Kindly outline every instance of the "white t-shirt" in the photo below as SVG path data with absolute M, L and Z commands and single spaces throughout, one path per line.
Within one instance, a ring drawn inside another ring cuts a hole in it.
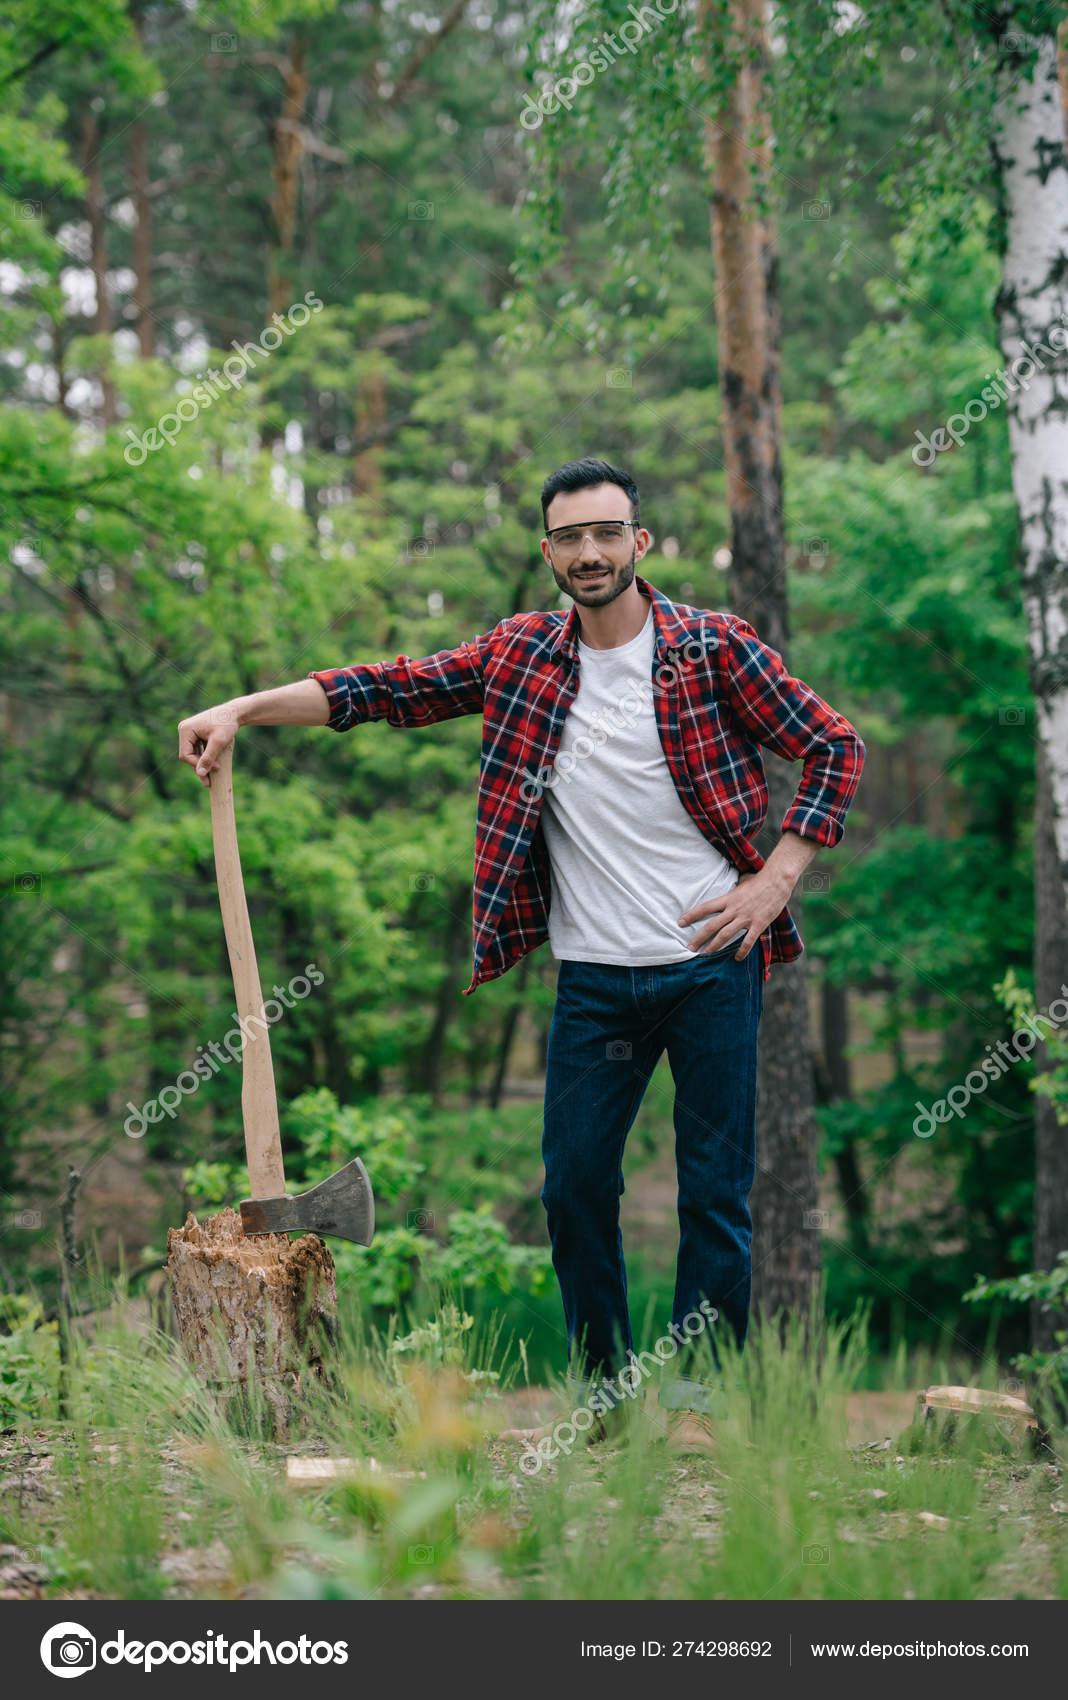
M 655 633 L 652 607 L 641 632 L 624 645 L 595 650 L 579 639 L 579 689 L 566 717 L 550 783 L 546 786 L 541 817 L 551 867 L 550 946 L 555 959 L 626 965 L 654 965 L 694 958 L 686 943 L 713 918 L 707 916 L 680 928 L 676 918 L 698 904 L 728 891 L 738 882 L 738 872 L 704 836 L 678 796 L 660 740 L 651 675 Z

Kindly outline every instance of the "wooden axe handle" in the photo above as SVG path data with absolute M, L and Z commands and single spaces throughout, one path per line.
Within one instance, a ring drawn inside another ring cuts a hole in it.
M 237 1016 L 243 1021 L 249 1016 L 259 1018 L 247 1025 L 242 1055 L 242 1110 L 251 1197 L 256 1198 L 280 1197 L 286 1191 L 271 1048 L 242 876 L 234 810 L 232 774 L 233 743 L 220 753 L 210 777 L 211 808 L 214 854 L 220 903 L 235 992 Z

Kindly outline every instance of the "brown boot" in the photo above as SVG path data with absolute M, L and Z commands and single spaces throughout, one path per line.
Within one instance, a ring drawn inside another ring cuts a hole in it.
M 704 1412 L 689 1408 L 667 1412 L 666 1446 L 669 1452 L 677 1455 L 700 1454 L 713 1457 L 719 1452 L 718 1443 L 712 1419 Z

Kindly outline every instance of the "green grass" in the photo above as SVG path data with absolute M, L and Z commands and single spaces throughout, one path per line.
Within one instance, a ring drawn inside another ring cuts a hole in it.
M 873 1371 L 863 1316 L 817 1330 L 818 1350 L 805 1351 L 798 1327 L 782 1342 L 755 1329 L 743 1356 L 724 1365 L 739 1384 L 727 1397 L 715 1459 L 671 1457 L 639 1422 L 627 1447 L 573 1451 L 528 1474 L 519 1467 L 521 1448 L 493 1437 L 516 1420 L 515 1394 L 532 1365 L 525 1345 L 493 1314 L 470 1321 L 445 1302 L 427 1325 L 404 1340 L 376 1334 L 352 1308 L 343 1311 L 337 1386 L 309 1390 L 304 1433 L 284 1440 L 262 1439 L 255 1394 L 240 1424 L 227 1420 L 167 1337 L 135 1326 L 120 1305 L 114 1325 L 78 1349 L 67 1419 L 60 1423 L 50 1400 L 0 1442 L 0 1542 L 25 1551 L 50 1599 L 81 1592 L 106 1598 L 302 1598 L 851 1599 L 1064 1598 L 1068 1581 L 1061 1476 L 1065 1436 L 1055 1436 L 1056 1461 L 1014 1452 L 993 1428 L 965 1421 L 951 1444 L 912 1432 L 889 1450 L 851 1450 L 846 1433 L 846 1396 L 872 1379 L 908 1390 L 942 1378 L 996 1386 L 997 1365 L 911 1359 L 902 1351 Z M 300 1490 L 286 1482 L 286 1455 L 336 1455 L 364 1462 L 360 1476 Z M 656 1335 L 649 1305 L 642 1344 Z

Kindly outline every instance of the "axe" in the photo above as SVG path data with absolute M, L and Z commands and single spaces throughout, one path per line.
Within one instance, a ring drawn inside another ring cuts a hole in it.
M 369 1247 L 374 1233 L 374 1199 L 364 1162 L 356 1157 L 329 1178 L 302 1194 L 287 1196 L 271 1050 L 241 870 L 233 801 L 232 742 L 220 753 L 210 777 L 211 808 L 214 854 L 221 910 L 240 1021 L 253 1016 L 263 1031 L 252 1031 L 242 1050 L 242 1111 L 251 1197 L 239 1204 L 245 1234 L 304 1232 L 340 1237 Z

